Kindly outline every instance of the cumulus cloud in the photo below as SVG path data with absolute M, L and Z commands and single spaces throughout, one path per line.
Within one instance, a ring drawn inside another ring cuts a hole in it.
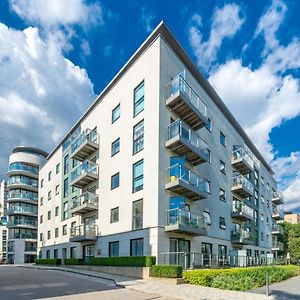
M 208 72 L 212 64 L 217 58 L 217 54 L 220 47 L 222 43 L 225 38 L 232 38 L 237 32 L 241 27 L 244 21 L 243 17 L 240 16 L 241 10 L 239 6 L 235 4 L 228 4 L 223 7 L 216 9 L 213 15 L 211 28 L 209 37 L 207 41 L 203 41 L 203 36 L 201 32 L 202 22 L 201 16 L 195 13 L 192 18 L 192 25 L 189 29 L 189 40 L 192 47 L 197 60 L 198 65 Z
M 12 148 L 18 145 L 29 145 L 39 147 L 47 151 L 51 150 L 58 141 L 78 118 L 91 102 L 94 97 L 93 86 L 85 70 L 75 65 L 69 60 L 65 58 L 60 44 L 51 36 L 47 39 L 42 39 L 37 28 L 29 27 L 22 31 L 10 28 L 0 22 L 0 116 L 0 174 L 6 174 L 7 158 Z
M 153 22 L 155 20 L 155 16 L 148 8 L 144 7 L 142 7 L 141 10 L 141 15 L 139 21 L 142 25 L 144 29 L 147 33 L 149 33 L 154 29 Z

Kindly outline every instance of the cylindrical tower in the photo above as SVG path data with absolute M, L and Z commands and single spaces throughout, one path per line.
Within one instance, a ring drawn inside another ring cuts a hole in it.
M 12 153 L 9 158 L 9 166 L 7 174 L 9 178 L 7 183 L 8 195 L 7 194 L 8 208 L 7 213 L 8 217 L 8 221 L 7 225 L 8 229 L 7 258 L 7 262 L 19 264 L 26 263 L 33 263 L 37 255 L 36 251 L 37 247 L 38 205 L 38 182 L 39 168 L 43 166 L 46 161 L 47 153 L 37 148 L 20 146 L 13 149 Z

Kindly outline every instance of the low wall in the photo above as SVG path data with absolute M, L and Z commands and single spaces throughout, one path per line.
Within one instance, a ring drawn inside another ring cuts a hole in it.
M 101 272 L 111 274 L 125 276 L 136 278 L 146 279 L 150 277 L 150 268 L 148 267 L 136 267 L 116 266 L 100 266 L 80 265 L 68 265 L 65 267 L 71 268 L 85 270 L 97 272 Z

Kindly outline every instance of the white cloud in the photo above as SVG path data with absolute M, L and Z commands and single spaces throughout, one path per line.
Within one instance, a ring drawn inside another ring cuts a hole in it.
M 148 8 L 144 7 L 142 7 L 141 10 L 141 15 L 139 21 L 142 25 L 144 29 L 147 33 L 149 33 L 154 29 L 153 22 L 155 20 L 155 16 Z
M 202 22 L 201 18 L 198 14 L 194 14 L 192 18 L 192 25 L 189 29 L 189 37 L 190 43 L 194 51 L 195 57 L 196 55 L 198 65 L 208 71 L 212 64 L 216 60 L 218 51 L 220 48 L 222 43 L 225 38 L 232 38 L 242 26 L 244 19 L 240 16 L 241 12 L 240 7 L 235 4 L 228 4 L 223 7 L 216 9 L 212 18 L 212 23 L 209 37 L 207 41 L 203 41 L 203 36 L 201 32 Z
M 43 40 L 37 28 L 30 27 L 22 31 L 9 28 L 4 24 L 0 23 L 0 127 L 0 174 L 5 174 L 8 156 L 12 148 L 18 145 L 28 145 L 40 147 L 49 152 L 58 141 L 78 118 L 91 102 L 94 97 L 93 86 L 85 70 L 75 65 L 63 56 L 61 46 L 52 35 Z

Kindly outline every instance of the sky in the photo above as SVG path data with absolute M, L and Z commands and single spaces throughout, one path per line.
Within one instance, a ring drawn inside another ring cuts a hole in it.
M 98 1 L 72 0 L 0 0 L 0 179 L 5 177 L 10 152 L 15 146 L 24 145 L 36 146 L 50 152 L 161 20 L 165 22 L 203 74 L 207 78 L 251 138 L 275 172 L 278 185 L 285 197 L 285 209 L 300 212 L 300 95 L 299 87 L 300 71 L 300 1 L 295 0 L 207 1 L 182 0 L 148 1 L 133 0 L 129 1 L 109 0 Z

